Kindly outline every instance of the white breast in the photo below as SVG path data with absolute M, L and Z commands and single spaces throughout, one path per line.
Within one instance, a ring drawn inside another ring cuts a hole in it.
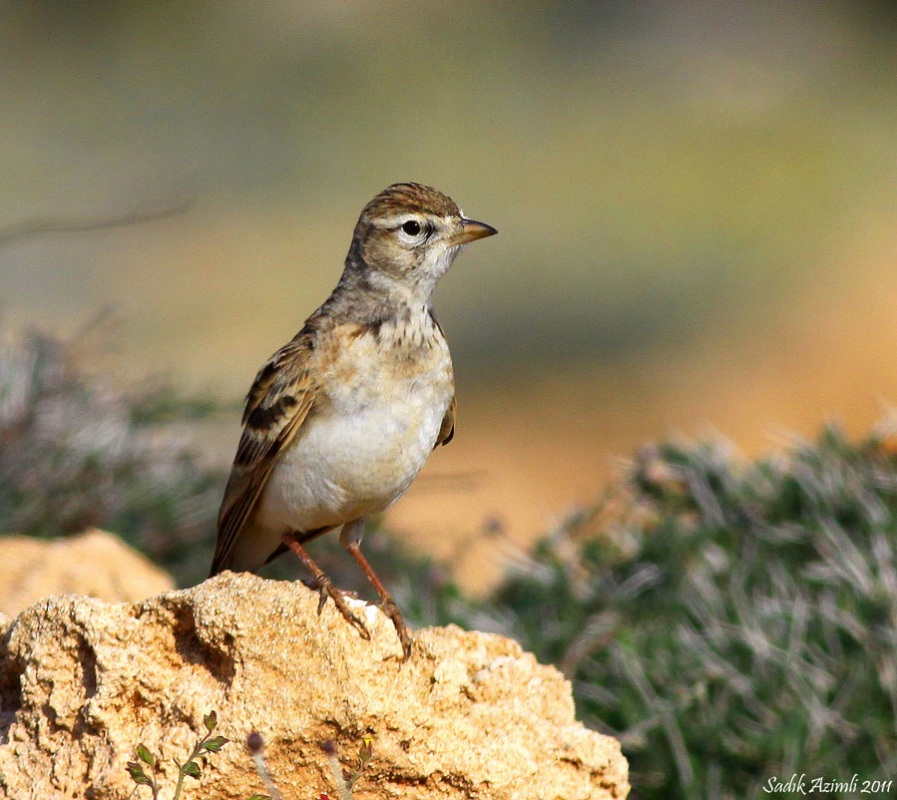
M 326 396 L 312 417 L 308 418 L 291 446 L 279 456 L 257 510 L 257 523 L 278 534 L 288 530 L 306 531 L 340 524 L 385 509 L 406 491 L 433 449 L 454 391 L 450 357 L 442 335 L 433 325 L 431 346 L 421 351 L 419 345 L 409 351 L 399 329 L 384 330 L 359 337 L 345 347 L 326 382 Z

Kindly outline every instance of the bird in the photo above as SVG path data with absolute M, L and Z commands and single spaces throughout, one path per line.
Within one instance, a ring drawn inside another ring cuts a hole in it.
M 365 640 L 371 638 L 365 624 L 351 609 L 344 596 L 307 553 L 306 543 L 340 527 L 339 541 L 359 565 L 379 597 L 379 606 L 393 623 L 406 662 L 411 655 L 412 638 L 399 609 L 360 549 L 368 516 L 384 511 L 405 493 L 435 448 L 449 443 L 454 435 L 457 408 L 452 361 L 446 338 L 433 310 L 433 290 L 466 244 L 498 233 L 493 226 L 468 218 L 451 198 L 427 184 L 407 182 L 391 184 L 366 204 L 357 220 L 341 277 L 327 300 L 309 317 L 294 338 L 274 353 L 259 370 L 247 396 L 239 443 L 220 508 L 211 577 L 225 570 L 255 572 L 281 554 L 291 550 L 306 567 L 319 594 L 319 615 L 328 598 Z

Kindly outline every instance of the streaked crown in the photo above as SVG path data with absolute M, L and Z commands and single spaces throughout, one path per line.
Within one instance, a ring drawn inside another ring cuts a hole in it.
M 461 217 L 462 213 L 457 204 L 450 198 L 435 188 L 421 184 L 409 182 L 393 184 L 382 191 L 367 204 L 361 214 L 361 218 L 372 222 L 378 219 L 388 218 L 398 213 L 416 213 L 426 216 L 453 217 Z

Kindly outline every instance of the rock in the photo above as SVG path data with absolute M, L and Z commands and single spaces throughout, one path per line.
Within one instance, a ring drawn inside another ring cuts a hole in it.
M 42 540 L 21 536 L 0 537 L 0 561 L 3 565 L 3 580 L 0 586 L 0 611 L 8 615 L 13 615 L 44 598 L 62 594 L 81 594 L 111 601 L 135 601 L 172 589 L 173 581 L 168 575 L 112 534 L 93 529 L 77 536 L 53 540 Z
M 30 607 L 9 624 L 0 641 L 0 798 L 31 800 L 83 797 L 93 800 L 126 800 L 136 789 L 126 767 L 141 742 L 157 757 L 160 798 L 172 798 L 177 768 L 205 732 L 203 717 L 213 709 L 217 714 L 216 732 L 233 740 L 208 757 L 197 786 L 191 777 L 185 796 L 213 800 L 241 800 L 266 790 L 244 745 L 253 730 L 264 737 L 266 762 L 285 800 L 340 796 L 325 743 L 330 741 L 345 771 L 360 773 L 352 789 L 353 798 L 516 798 L 623 798 L 628 792 L 627 765 L 615 740 L 588 730 L 575 721 L 570 685 L 555 668 L 542 666 L 510 639 L 447 627 L 418 631 L 409 663 L 398 662 L 401 651 L 391 624 L 377 608 L 357 603 L 371 633 L 371 641 L 362 640 L 328 602 L 318 615 L 318 595 L 304 586 L 226 572 L 192 589 L 170 592 L 138 603 L 114 604 L 82 597 L 55 597 Z M 133 796 L 146 799 L 152 792 L 143 786 Z

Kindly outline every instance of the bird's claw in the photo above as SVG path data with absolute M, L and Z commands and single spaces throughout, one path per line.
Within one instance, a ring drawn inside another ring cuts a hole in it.
M 383 599 L 379 605 L 380 610 L 392 621 L 401 645 L 403 653 L 402 662 L 407 662 L 410 658 L 412 647 L 412 637 L 397 606 L 390 595 Z
M 320 615 L 328 597 L 332 600 L 337 609 L 349 624 L 356 629 L 361 637 L 366 640 L 370 640 L 370 634 L 364 623 L 349 607 L 344 594 L 327 579 L 319 579 L 317 589 L 319 593 L 318 614 Z

